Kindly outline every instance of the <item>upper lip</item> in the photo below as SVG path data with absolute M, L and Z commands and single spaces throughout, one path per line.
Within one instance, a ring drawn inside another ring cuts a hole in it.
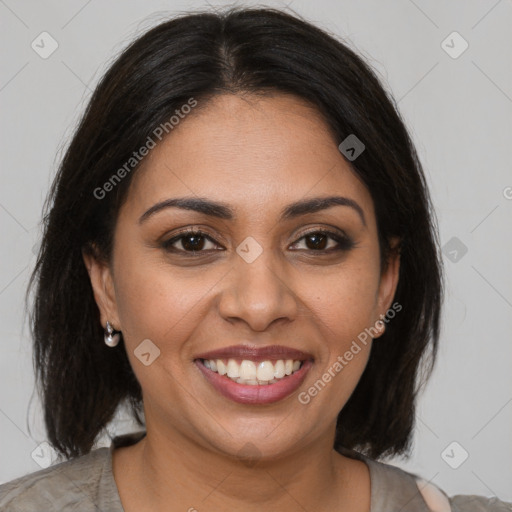
M 313 359 L 312 355 L 308 353 L 292 348 L 280 345 L 273 345 L 261 347 L 257 347 L 248 345 L 234 345 L 203 353 L 197 355 L 195 359 L 204 359 L 208 360 L 223 359 L 244 359 L 256 361 L 262 361 L 272 359 L 276 360 L 283 359 L 304 360 Z

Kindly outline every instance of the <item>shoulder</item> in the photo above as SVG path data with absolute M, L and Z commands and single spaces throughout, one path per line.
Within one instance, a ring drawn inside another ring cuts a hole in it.
M 496 497 L 487 497 L 472 495 L 457 495 L 450 498 L 451 507 L 452 512 L 512 512 L 512 502 L 508 502 L 502 501 Z
M 496 497 L 489 497 L 473 495 L 459 495 L 449 496 L 444 490 L 432 483 L 425 480 L 417 474 L 402 469 L 393 465 L 375 461 L 370 459 L 370 464 L 374 465 L 374 470 L 378 471 L 385 477 L 386 481 L 401 489 L 405 487 L 406 482 L 414 482 L 414 491 L 417 495 L 424 503 L 426 511 L 445 512 L 512 512 L 512 503 L 508 502 L 502 501 Z
M 88 454 L 71 460 L 59 463 L 42 470 L 15 479 L 0 486 L 0 510 L 12 512 L 32 512 L 44 510 L 48 512 L 79 510 L 84 512 L 97 511 L 98 500 L 100 495 L 102 479 L 108 470 L 108 462 L 109 448 L 103 447 L 92 451 Z
M 490 497 L 471 495 L 460 495 L 448 496 L 441 488 L 425 480 L 418 474 L 404 470 L 397 466 L 370 458 L 356 451 L 342 449 L 343 454 L 366 462 L 370 471 L 372 494 L 372 511 L 393 510 L 405 510 L 412 512 L 512 512 L 512 503 L 503 501 L 495 497 Z
M 505 502 L 500 500 L 496 497 L 489 497 L 473 495 L 456 495 L 449 497 L 445 492 L 435 485 L 424 480 L 416 475 L 414 475 L 419 490 L 426 502 L 432 510 L 439 510 L 439 512 L 477 512 L 512 512 L 512 503 Z

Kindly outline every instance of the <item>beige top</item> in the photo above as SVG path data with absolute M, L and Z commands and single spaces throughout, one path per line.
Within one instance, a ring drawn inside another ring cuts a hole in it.
M 0 511 L 9 512 L 124 512 L 112 471 L 112 453 L 114 448 L 134 444 L 144 436 L 146 432 L 138 432 L 115 437 L 109 448 L 105 447 L 93 450 L 88 454 L 15 479 L 0 486 Z M 371 483 L 371 512 L 446 512 L 512 512 L 512 503 L 507 503 L 494 498 L 458 495 L 450 498 L 443 492 L 436 488 L 430 487 L 430 494 L 424 487 L 425 481 L 418 483 L 419 477 L 394 466 L 370 459 L 356 452 L 348 451 L 343 454 L 364 461 L 369 467 Z M 430 504 L 430 509 L 425 500 Z

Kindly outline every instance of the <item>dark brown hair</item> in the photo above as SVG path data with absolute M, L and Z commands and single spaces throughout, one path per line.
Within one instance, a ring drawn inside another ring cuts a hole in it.
M 45 204 L 43 239 L 27 293 L 36 285 L 30 316 L 38 388 L 41 394 L 48 440 L 56 450 L 69 459 L 89 452 L 122 403 L 130 405 L 137 422 L 143 427 L 140 386 L 132 370 L 122 341 L 114 350 L 103 343 L 104 332 L 81 250 L 92 251 L 93 243 L 105 261 L 109 261 L 117 215 L 137 166 L 109 192 L 108 199 L 98 199 L 94 193 L 145 143 L 155 129 L 191 98 L 204 106 L 213 95 L 274 92 L 292 94 L 309 102 L 318 110 L 340 142 L 353 133 L 364 143 L 365 151 L 350 164 L 368 188 L 374 201 L 382 260 L 385 266 L 391 237 L 399 236 L 401 263 L 398 287 L 394 298 L 402 307 L 373 348 L 366 368 L 354 392 L 338 417 L 334 448 L 356 449 L 374 458 L 406 453 L 410 449 L 417 393 L 432 370 L 437 349 L 442 293 L 442 272 L 433 212 L 421 164 L 393 99 L 385 91 L 368 63 L 335 37 L 297 17 L 274 9 L 232 8 L 220 13 L 203 12 L 183 15 L 157 25 L 129 45 L 114 61 L 95 89 L 61 163 Z

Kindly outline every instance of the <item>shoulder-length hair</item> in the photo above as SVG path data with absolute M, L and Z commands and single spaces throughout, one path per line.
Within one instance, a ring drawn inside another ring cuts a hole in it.
M 417 394 L 433 370 L 439 334 L 443 281 L 435 220 L 422 167 L 394 100 L 387 94 L 368 63 L 335 37 L 296 16 L 273 9 L 233 8 L 220 13 L 202 12 L 183 15 L 157 25 L 130 44 L 114 61 L 95 89 L 64 156 L 45 203 L 42 242 L 26 295 L 35 287 L 34 300 L 30 310 L 30 327 L 34 345 L 34 364 L 49 443 L 67 459 L 88 453 L 122 404 L 128 404 L 138 424 L 142 426 L 142 390 L 132 370 L 123 343 L 112 349 L 103 344 L 104 331 L 81 251 L 109 260 L 117 216 L 137 165 L 112 187 L 106 199 L 98 191 L 176 110 L 193 98 L 201 109 L 215 94 L 258 94 L 287 93 L 306 100 L 315 107 L 340 142 L 353 133 L 366 145 L 363 153 L 349 164 L 368 188 L 375 206 L 382 263 L 386 264 L 392 236 L 401 238 L 399 281 L 394 300 L 403 306 L 372 350 L 365 371 L 349 400 L 338 415 L 334 449 L 354 449 L 374 458 L 405 453 L 410 450 Z

